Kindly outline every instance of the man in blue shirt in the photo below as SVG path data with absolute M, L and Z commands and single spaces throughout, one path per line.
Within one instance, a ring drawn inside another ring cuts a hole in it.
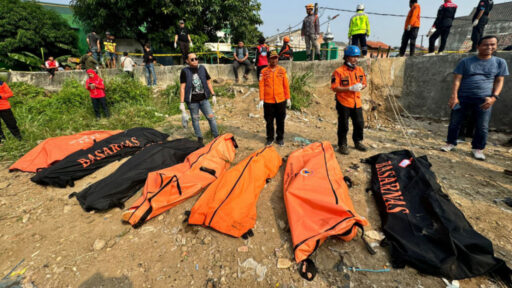
M 454 70 L 454 81 L 452 89 L 452 95 L 448 103 L 451 110 L 450 124 L 448 129 L 447 144 L 440 149 L 446 152 L 453 150 L 457 144 L 457 137 L 466 113 L 470 113 L 475 119 L 476 124 L 474 137 L 472 143 L 472 152 L 474 157 L 479 160 L 485 160 L 485 155 L 482 153 L 486 145 L 488 130 L 488 124 L 490 119 L 492 107 L 498 99 L 503 87 L 504 77 L 509 75 L 507 64 L 505 60 L 491 55 L 497 50 L 498 39 L 494 36 L 487 36 L 480 39 L 477 46 L 479 55 L 462 59 Z

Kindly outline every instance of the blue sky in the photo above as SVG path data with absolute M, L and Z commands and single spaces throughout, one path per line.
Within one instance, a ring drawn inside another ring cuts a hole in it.
M 304 6 L 313 1 L 299 0 L 260 0 L 262 7 L 260 14 L 264 22 L 260 29 L 266 37 L 276 34 L 278 28 L 282 32 L 290 25 L 294 25 L 302 21 L 305 15 L 305 11 Z M 365 5 L 368 12 L 374 12 L 406 15 L 409 9 L 408 4 L 410 0 L 322 0 L 318 1 L 319 7 L 325 7 L 355 10 L 356 5 L 361 3 Z M 403 30 L 405 18 L 369 15 L 371 30 L 371 36 L 369 40 L 377 41 L 381 41 L 394 46 L 399 45 Z M 340 13 L 340 16 L 332 22 L 331 29 L 337 41 L 347 41 L 348 26 L 348 22 L 353 13 L 330 11 L 325 11 L 321 20 L 322 23 L 327 20 L 327 16 Z M 441 0 L 419 0 L 422 10 L 422 16 L 436 16 L 438 7 L 444 2 Z M 469 14 L 478 3 L 478 0 L 453 0 L 459 7 L 456 16 L 464 16 Z M 425 35 L 428 31 L 433 23 L 434 19 L 422 19 L 420 31 L 419 35 Z M 50 2 L 68 4 L 68 0 L 45 0 L 45 2 Z M 501 3 L 511 1 L 509 0 L 495 0 L 494 3 Z M 325 31 L 328 25 L 324 25 L 321 29 Z M 419 36 L 417 44 L 422 40 Z M 424 45 L 427 45 L 425 39 Z

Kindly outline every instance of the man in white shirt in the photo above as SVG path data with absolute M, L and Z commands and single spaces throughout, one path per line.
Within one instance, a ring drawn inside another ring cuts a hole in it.
M 129 75 L 133 80 L 134 76 L 133 69 L 136 65 L 132 58 L 128 56 L 128 52 L 123 52 L 123 56 L 121 59 L 121 65 L 123 69 L 123 71 Z

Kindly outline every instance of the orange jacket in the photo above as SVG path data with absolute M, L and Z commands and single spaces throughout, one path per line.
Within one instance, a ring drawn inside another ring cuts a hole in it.
M 79 150 L 84 150 L 95 144 L 95 143 L 113 135 L 120 133 L 123 130 L 101 131 L 86 131 L 72 135 L 49 138 L 45 140 L 27 153 L 12 165 L 9 169 L 9 171 L 13 171 L 17 170 L 27 172 L 38 172 L 39 169 L 47 168 L 71 154 Z
M 234 237 L 240 237 L 255 226 L 257 215 L 256 208 L 259 195 L 268 180 L 276 175 L 282 163 L 281 157 L 273 146 L 268 146 L 255 152 L 239 163 L 221 176 L 212 184 L 207 189 L 193 207 L 189 217 L 189 224 L 210 227 L 216 230 Z
M 6 110 L 11 108 L 9 101 L 7 99 L 13 96 L 13 94 L 6 82 L 0 81 L 0 110 Z
M 300 262 L 310 257 L 313 252 L 329 237 L 337 237 L 348 242 L 356 236 L 358 228 L 368 225 L 368 221 L 356 213 L 350 197 L 348 188 L 331 144 L 327 142 L 316 142 L 290 154 L 287 161 L 284 177 L 284 197 L 288 221 L 292 235 L 293 249 L 296 262 Z
M 338 87 L 350 87 L 358 83 L 365 85 L 367 84 L 366 76 L 363 69 L 359 66 L 356 66 L 353 70 L 346 65 L 342 65 L 333 72 L 331 80 L 331 89 L 333 90 Z M 353 108 L 359 108 L 362 106 L 361 97 L 361 92 L 356 92 L 348 91 L 346 92 L 336 92 L 336 97 L 340 104 L 346 107 Z
M 140 226 L 150 219 L 159 215 L 198 193 L 222 175 L 230 166 L 235 157 L 237 145 L 232 134 L 228 133 L 215 138 L 212 142 L 187 156 L 184 162 L 161 170 L 149 173 L 145 185 L 142 196 L 126 211 L 122 215 L 122 220 L 129 223 L 135 228 Z
M 420 27 L 420 15 L 421 9 L 419 4 L 417 3 L 415 3 L 411 8 L 407 16 L 404 29 L 407 30 L 407 28 L 410 24 L 411 26 L 412 27 Z
M 273 69 L 269 66 L 263 69 L 261 73 L 259 84 L 259 90 L 260 100 L 262 100 L 266 103 L 280 103 L 290 98 L 290 93 L 288 79 L 286 69 L 278 65 Z

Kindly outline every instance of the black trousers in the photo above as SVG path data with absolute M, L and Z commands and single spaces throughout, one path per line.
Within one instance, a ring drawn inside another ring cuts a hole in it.
M 5 123 L 7 127 L 14 137 L 18 139 L 20 141 L 22 137 L 15 118 L 13 113 L 11 109 L 3 109 L 5 110 L 0 110 L 0 117 Z M 0 143 L 4 138 L 5 140 L 5 136 L 2 130 L 1 125 L 1 121 L 0 123 Z
M 235 75 L 235 79 L 239 79 L 238 74 L 238 68 L 241 66 L 245 66 L 245 68 L 244 75 L 248 75 L 250 73 L 251 67 L 251 62 L 250 64 L 249 60 L 245 60 L 245 61 L 241 63 L 235 60 L 232 65 L 234 74 Z
M 276 121 L 276 127 L 277 125 L 276 132 L 277 136 L 275 139 L 276 141 L 280 141 L 284 139 L 284 132 L 286 113 L 286 101 L 278 103 L 264 103 L 264 118 L 266 122 L 266 133 L 268 141 L 274 141 L 274 118 Z
M 368 48 L 367 47 L 366 34 L 355 34 L 357 35 L 352 35 L 352 45 L 358 46 L 360 47 L 362 51 L 362 55 L 365 56 L 367 55 Z
M 182 54 L 183 61 L 187 60 L 189 52 L 189 42 L 177 41 L 179 42 L 179 46 L 181 50 Z
M 57 71 L 57 68 L 46 68 L 47 72 L 52 76 L 55 76 L 55 71 Z
M 409 42 L 410 46 L 410 56 L 413 56 L 415 52 L 416 44 L 416 39 L 418 35 L 419 27 L 411 27 L 410 31 L 405 30 L 403 34 L 401 43 L 400 52 L 400 56 L 404 56 L 406 51 L 407 45 Z
M 106 117 L 109 117 L 110 115 L 109 111 L 107 106 L 106 97 L 101 97 L 103 98 L 91 98 L 96 118 L 101 118 L 100 107 L 103 108 L 103 111 Z
M 269 65 L 264 65 L 260 66 L 257 66 L 257 78 L 259 82 L 260 76 L 261 70 L 262 70 L 268 66 Z
M 488 17 L 486 16 L 482 16 L 478 23 L 479 24 L 474 27 L 473 28 L 471 38 L 472 42 L 472 46 L 471 51 L 476 51 L 477 46 L 478 42 L 482 37 L 483 36 L 485 27 L 488 22 Z
M 362 141 L 363 139 L 364 120 L 363 115 L 362 108 L 349 108 L 342 105 L 336 100 L 336 109 L 338 113 L 338 128 L 337 132 L 338 136 L 338 146 L 347 145 L 347 135 L 349 128 L 349 117 L 352 121 L 353 127 L 353 131 L 352 138 L 355 143 Z
M 429 53 L 433 53 L 435 50 L 435 43 L 438 38 L 441 37 L 441 40 L 438 52 L 440 53 L 441 52 L 445 50 L 447 39 L 449 35 L 451 27 L 449 28 L 442 28 L 437 30 L 430 36 L 429 41 Z

